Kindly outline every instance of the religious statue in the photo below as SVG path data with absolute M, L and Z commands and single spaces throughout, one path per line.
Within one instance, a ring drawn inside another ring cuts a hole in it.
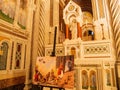
M 96 76 L 94 72 L 92 73 L 91 74 L 91 87 L 94 88 L 96 87 Z
M 86 71 L 85 70 L 82 74 L 82 87 L 83 89 L 87 89 L 88 87 L 88 76 Z
M 65 65 L 65 72 L 70 71 L 71 71 L 73 66 L 72 65 L 72 61 L 69 59 L 67 59 Z
M 70 30 L 72 33 L 72 39 L 76 39 L 77 37 L 77 23 L 76 19 L 73 19 L 70 26 Z

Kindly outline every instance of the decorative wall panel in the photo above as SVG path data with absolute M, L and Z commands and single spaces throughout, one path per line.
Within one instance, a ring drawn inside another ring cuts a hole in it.
M 21 57 L 22 49 L 21 51 L 22 47 L 22 44 L 18 43 L 17 42 L 17 47 L 15 60 L 16 64 L 15 65 L 15 69 L 20 69 L 21 59 L 22 55 Z
M 84 46 L 84 54 L 109 54 L 110 53 L 110 49 L 108 45 L 97 45 L 95 46 Z

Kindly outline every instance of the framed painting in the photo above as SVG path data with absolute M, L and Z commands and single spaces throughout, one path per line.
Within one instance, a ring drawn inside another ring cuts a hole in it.
M 74 57 L 72 56 L 58 56 L 54 57 L 39 57 L 37 58 L 34 72 L 33 80 L 33 84 L 49 86 L 53 86 L 57 87 L 68 88 L 72 89 L 74 86 Z

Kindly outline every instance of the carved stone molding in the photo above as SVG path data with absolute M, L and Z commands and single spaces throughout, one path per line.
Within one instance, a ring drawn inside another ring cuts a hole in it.
M 4 22 L 1 22 L 0 20 L 0 31 L 6 33 L 17 36 L 24 39 L 27 39 L 29 35 L 29 32 L 25 30 L 23 30 L 19 28 L 14 26 L 14 25 Z

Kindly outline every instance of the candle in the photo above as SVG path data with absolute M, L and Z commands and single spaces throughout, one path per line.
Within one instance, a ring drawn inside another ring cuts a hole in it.
M 87 18 L 85 24 L 86 26 L 87 28 Z

